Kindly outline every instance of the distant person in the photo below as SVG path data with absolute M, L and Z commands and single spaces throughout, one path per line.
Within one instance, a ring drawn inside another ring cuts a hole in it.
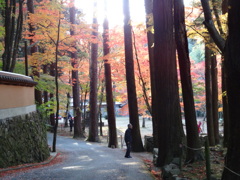
M 132 158 L 130 155 L 132 140 L 132 130 L 133 126 L 130 124 L 128 124 L 128 128 L 125 132 L 124 138 L 127 148 L 125 156 L 125 158 Z
M 201 133 L 202 132 L 202 128 L 201 127 L 202 123 L 203 122 L 199 121 L 198 126 L 198 133 Z
M 70 132 L 72 132 L 73 122 L 73 120 L 71 116 L 69 118 L 70 130 Z

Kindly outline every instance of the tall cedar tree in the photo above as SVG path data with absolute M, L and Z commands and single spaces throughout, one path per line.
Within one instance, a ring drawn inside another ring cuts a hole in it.
M 93 42 L 91 44 L 91 54 L 90 73 L 90 121 L 89 134 L 88 141 L 95 142 L 99 141 L 98 132 L 98 117 L 97 98 L 97 92 L 98 72 L 98 67 L 97 69 L 98 63 L 98 42 L 96 42 L 98 38 L 98 27 L 96 14 L 95 13 L 97 12 L 94 12 L 93 23 L 92 27 L 93 29 L 92 34 L 92 38 Z M 96 8 L 97 7 L 97 3 L 95 2 L 94 4 L 94 8 Z
M 112 147 L 112 146 L 116 147 L 118 146 L 117 139 L 116 122 L 114 105 L 112 87 L 111 68 L 110 62 L 108 61 L 107 56 L 104 61 L 105 75 L 106 96 L 107 106 L 108 121 L 109 133 L 109 140 L 108 147 Z M 104 56 L 106 56 L 110 53 L 109 42 L 109 32 L 108 21 L 106 17 L 104 20 L 103 29 L 104 27 L 103 38 L 103 44 Z
M 129 0 L 123 0 L 124 23 L 124 35 L 125 55 L 125 62 L 126 74 L 127 88 L 129 111 L 130 123 L 133 125 L 132 134 L 133 141 L 132 146 L 132 150 L 135 152 L 141 152 L 144 150 L 140 132 L 139 119 L 138 112 L 138 108 L 136 90 L 135 80 L 134 71 L 133 48 L 132 45 L 132 28 L 130 20 L 129 4 Z
M 229 112 L 226 91 L 227 91 L 226 82 L 226 73 L 224 63 L 224 57 L 222 54 L 222 64 L 221 68 L 222 74 L 222 97 L 223 111 L 224 129 L 224 140 L 223 144 L 225 148 L 226 146 L 227 148 L 229 136 Z M 228 11 L 228 0 L 223 0 L 222 3 L 222 14 L 226 14 Z
M 174 157 L 180 157 L 182 152 L 180 144 L 182 144 L 183 132 L 181 120 L 180 104 L 179 100 L 178 87 L 177 71 L 176 66 L 176 50 L 173 29 L 173 1 L 165 0 L 154 0 L 153 3 L 154 31 L 154 38 L 155 42 L 154 51 L 155 81 L 157 95 L 156 96 L 156 108 L 153 108 L 153 110 L 158 110 L 152 115 L 156 115 L 156 119 L 158 120 L 158 137 L 159 137 L 157 166 L 163 166 L 170 163 Z
M 84 137 L 81 120 L 80 102 L 79 83 L 78 73 L 77 64 L 78 57 L 77 56 L 77 52 L 75 51 L 73 52 L 71 52 L 71 63 L 73 68 L 72 71 L 72 81 L 73 85 L 72 87 L 73 99 L 74 117 L 74 136 L 72 137 L 77 138 Z M 76 12 L 74 4 L 74 0 L 71 0 L 72 7 L 70 7 L 70 22 L 71 24 L 70 35 L 73 36 L 75 35 L 75 29 L 74 25 L 76 24 L 75 22 Z M 75 46 L 74 48 L 76 48 Z M 67 116 L 68 118 L 68 115 Z
M 177 48 L 181 80 L 182 87 L 182 91 L 184 106 L 184 110 L 186 126 L 187 142 L 187 146 L 191 148 L 187 148 L 187 153 L 186 162 L 192 162 L 204 159 L 202 154 L 199 136 L 198 131 L 196 115 L 194 101 L 192 85 L 191 76 L 191 66 L 190 62 L 188 46 L 188 42 L 186 32 L 184 12 L 184 5 L 183 0 L 174 0 L 174 15 L 175 31 L 175 35 Z M 200 149 L 198 150 L 192 150 L 194 149 Z
M 212 52 L 205 44 L 205 82 L 206 100 L 206 108 L 207 126 L 208 138 L 210 146 L 214 146 L 215 144 L 214 132 L 213 119 L 212 98 L 211 73 L 211 58 Z
M 146 21 L 147 32 L 148 46 L 149 59 L 150 69 L 150 75 L 151 87 L 152 101 L 152 108 L 155 108 L 156 106 L 157 105 L 153 105 L 154 104 L 156 103 L 156 92 L 154 76 L 155 72 L 154 74 L 154 35 L 152 31 L 153 25 L 151 21 L 152 21 L 152 14 L 153 4 L 153 0 L 145 0 Z M 152 115 L 152 119 L 153 133 L 154 147 L 157 147 L 158 141 L 158 131 L 157 122 L 154 115 L 153 114 L 157 110 L 153 111 L 152 109 L 151 115 Z
M 217 31 L 215 26 L 213 22 L 210 6 L 208 1 L 206 0 L 201 0 L 201 1 L 203 8 L 205 19 L 204 23 L 210 35 L 217 46 L 220 50 L 223 56 L 225 54 L 225 50 L 224 47 L 226 42 L 225 41 L 223 37 L 225 36 L 225 34 L 222 29 L 223 29 L 221 26 L 221 22 L 218 15 L 216 17 L 216 15 L 218 11 L 214 7 L 216 5 L 213 5 L 213 10 L 214 13 L 218 23 L 217 23 L 220 28 L 219 27 L 219 32 Z M 228 100 L 226 90 L 227 92 L 226 77 L 226 69 L 224 66 L 225 63 L 222 63 L 222 93 L 223 105 L 224 125 L 224 146 L 227 146 L 228 143 L 230 127 L 229 112 Z M 223 14 L 227 13 L 228 9 L 228 0 L 223 0 L 222 3 L 222 12 Z M 215 0 L 212 1 L 215 2 Z
M 222 180 L 239 179 L 240 169 L 240 145 L 239 141 L 240 137 L 240 123 L 239 119 L 240 115 L 240 92 L 239 94 L 240 86 L 240 50 L 239 52 L 240 46 L 240 10 L 239 12 L 240 6 L 240 1 L 234 0 L 229 0 L 229 4 L 228 25 L 228 29 L 229 31 L 225 47 L 225 54 L 224 52 L 225 61 L 224 61 L 226 69 L 227 75 L 227 92 L 229 109 L 230 129 L 230 133 L 228 145 L 228 149 L 227 154 L 225 158 L 225 166 L 222 178 Z
M 211 84 L 212 90 L 212 108 L 213 122 L 214 132 L 215 144 L 219 144 L 219 129 L 218 112 L 218 73 L 217 62 L 216 55 L 212 55 L 211 58 L 211 76 L 212 80 Z
M 23 21 L 23 4 L 24 0 L 19 0 L 18 3 L 14 0 L 5 0 L 5 6 L 2 13 L 4 18 L 5 35 L 4 40 L 5 48 L 4 46 L 4 51 L 2 55 L 3 67 L 1 68 L 5 71 L 13 72 L 13 71 L 15 67 L 18 50 L 20 40 L 21 40 Z M 18 8 L 18 13 L 17 11 Z
M 39 105 L 42 104 L 42 92 L 38 90 L 35 87 L 35 100 Z M 27 3 L 27 8 L 29 13 L 34 14 L 34 5 L 33 0 L 28 0 Z M 40 77 L 40 73 L 38 71 L 36 66 L 32 66 L 32 72 L 33 76 L 36 76 L 34 77 L 38 78 Z M 36 51 L 37 53 L 37 46 L 32 44 L 36 43 L 31 39 L 30 40 L 30 45 L 34 45 L 31 48 L 31 54 L 35 53 Z M 33 34 L 31 35 L 30 36 L 30 37 L 33 36 L 35 29 L 35 28 L 30 22 L 29 24 L 29 32 Z

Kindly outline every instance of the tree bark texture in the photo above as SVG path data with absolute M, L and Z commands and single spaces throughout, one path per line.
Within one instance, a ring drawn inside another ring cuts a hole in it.
M 55 63 L 51 63 L 50 68 L 50 74 L 51 76 L 55 77 Z M 51 115 L 50 113 L 50 118 L 49 116 L 51 125 L 53 128 L 55 125 L 55 120 L 54 116 L 55 116 L 53 112 Z M 52 100 L 53 102 L 54 94 L 52 93 L 50 93 L 50 100 Z
M 116 122 L 114 105 L 112 87 L 111 68 L 111 66 L 107 58 L 104 60 L 105 76 L 106 95 L 107 107 L 108 120 L 109 134 L 109 138 L 108 147 L 112 147 L 112 146 L 116 147 L 118 146 L 117 137 Z M 104 56 L 107 56 L 110 52 L 110 48 L 108 44 L 109 42 L 109 32 L 108 22 L 107 18 L 105 18 L 103 26 L 104 30 L 103 39 L 103 44 Z
M 222 61 L 222 96 L 223 110 L 223 114 L 224 130 L 224 140 L 223 144 L 225 148 L 226 147 L 228 146 L 228 142 L 230 130 L 229 119 L 229 112 L 228 101 L 227 94 L 226 79 L 227 79 L 226 76 L 226 72 L 225 68 L 224 61 Z
M 228 150 L 225 159 L 225 166 L 222 178 L 222 180 L 240 179 L 240 147 L 239 138 L 240 140 L 240 119 L 239 121 L 240 115 L 240 92 L 239 94 L 240 86 L 240 50 L 239 52 L 240 46 L 240 13 L 239 8 L 240 10 L 240 1 L 234 0 L 229 0 L 228 29 L 229 31 L 226 43 L 225 52 L 225 59 L 224 63 L 226 68 L 227 78 L 227 93 L 229 109 L 230 131 L 229 137 Z
M 44 103 L 47 103 L 48 101 L 48 92 L 46 91 L 43 92 Z M 48 74 L 48 69 L 49 65 L 43 65 L 43 72 L 44 74 Z
M 223 143 L 224 147 L 227 147 L 228 143 L 229 135 L 229 112 L 227 96 L 226 79 L 226 72 L 224 62 L 224 57 L 222 53 L 222 64 L 221 68 L 222 74 L 222 98 L 223 110 L 224 134 L 224 141 Z M 228 0 L 223 0 L 222 3 L 222 14 L 226 14 L 228 11 Z
M 80 101 L 79 82 L 77 65 L 78 64 L 77 61 L 78 61 L 77 52 L 75 51 L 73 52 L 71 52 L 71 64 L 73 68 L 72 71 L 72 86 L 73 100 L 74 118 L 74 133 L 73 137 L 76 138 L 84 137 L 83 131 L 82 129 L 81 116 L 80 105 Z M 70 31 L 70 35 L 73 36 L 75 35 L 75 26 L 74 28 L 75 23 L 76 11 L 74 6 L 70 8 L 70 21 L 72 25 Z M 74 4 L 74 0 L 70 1 Z M 75 46 L 74 48 L 76 48 Z
M 191 66 L 189 56 L 188 43 L 185 25 L 184 8 L 183 0 L 174 0 L 174 14 L 175 32 L 175 36 L 177 48 L 181 80 L 182 87 L 182 91 L 184 106 L 184 110 L 186 126 L 187 142 L 187 147 L 188 145 L 187 151 L 186 162 L 189 163 L 196 161 L 203 160 L 203 155 L 201 149 L 200 141 L 199 136 L 196 116 L 195 107 L 194 103 L 193 90 L 191 78 Z M 198 150 L 192 150 L 194 149 L 200 149 Z
M 217 62 L 216 55 L 212 55 L 211 58 L 211 67 L 212 87 L 212 109 L 213 117 L 214 133 L 215 143 L 218 144 L 219 144 L 219 129 L 218 112 L 218 78 L 217 80 L 218 76 Z
M 42 92 L 38 90 L 35 87 L 35 100 L 39 106 L 40 105 L 42 104 Z M 33 14 L 34 12 L 34 5 L 33 0 L 27 0 L 27 6 L 28 12 Z M 39 72 L 38 71 L 36 66 L 34 64 L 32 67 L 32 74 L 35 78 L 39 78 L 40 76 Z M 31 54 L 32 54 L 36 52 L 37 52 L 37 46 L 35 45 L 31 47 Z M 30 22 L 29 25 L 29 31 L 33 34 L 35 29 Z M 31 38 L 30 41 L 30 45 L 34 44 L 34 42 Z
M 5 6 L 3 11 L 4 19 L 5 34 L 4 41 L 4 46 L 5 44 L 3 55 L 2 54 L 3 68 L 1 68 L 5 71 L 13 72 L 16 63 L 16 59 L 18 51 L 19 43 L 21 39 L 23 20 L 23 0 L 19 0 L 17 4 L 16 0 L 5 0 Z M 18 7 L 19 11 L 20 12 L 16 13 L 17 7 L 18 5 Z
M 211 75 L 211 51 L 206 45 L 205 47 L 205 82 L 206 100 L 206 105 L 207 129 L 209 142 L 210 146 L 214 146 L 215 145 L 214 130 L 213 118 L 212 97 L 212 92 Z
M 228 12 L 228 1 L 230 0 L 222 0 L 222 14 L 224 14 Z
M 129 109 L 130 122 L 133 126 L 132 133 L 133 142 L 132 143 L 132 150 L 135 152 L 140 152 L 144 150 L 142 141 L 141 137 L 139 121 L 138 110 L 137 98 L 135 81 L 134 68 L 133 50 L 132 43 L 132 28 L 130 20 L 129 4 L 129 0 L 123 0 L 124 23 L 124 35 L 125 55 L 125 63 L 126 73 L 127 89 Z
M 201 0 L 202 5 L 204 12 L 205 19 L 204 24 L 205 25 L 213 40 L 221 51 L 223 52 L 224 51 L 225 41 L 218 32 L 216 28 L 212 19 L 211 9 L 210 8 L 209 4 L 209 0 Z
M 56 122 L 54 127 L 53 140 L 52 151 L 55 152 L 56 152 L 57 133 L 58 124 L 59 110 L 60 106 L 59 97 L 59 92 L 58 75 L 58 53 L 60 37 L 61 20 L 61 13 L 59 10 L 58 15 L 58 19 L 57 34 L 57 38 L 55 46 L 56 46 L 55 49 L 55 83 L 56 89 L 55 93 L 56 99 Z
M 89 134 L 88 141 L 95 142 L 99 141 L 98 132 L 98 119 L 97 92 L 98 72 L 98 60 L 97 62 L 98 56 L 98 43 L 96 42 L 92 42 L 91 47 L 91 53 L 90 72 L 90 116 L 90 121 Z M 93 20 L 93 24 L 92 39 L 96 41 L 98 37 L 97 17 L 94 17 Z
M 149 59 L 150 69 L 150 79 L 151 83 L 152 105 L 152 109 L 155 108 L 156 108 L 156 91 L 154 75 L 155 74 L 154 69 L 154 35 L 150 29 L 151 29 L 154 24 L 151 24 L 151 22 L 153 14 L 152 15 L 153 7 L 153 0 L 145 0 L 145 9 L 147 18 L 146 19 L 147 34 L 148 44 Z M 158 130 L 157 121 L 154 114 L 152 113 L 156 112 L 156 110 L 152 110 L 151 115 L 152 115 L 152 119 L 153 133 L 154 147 L 158 147 Z
M 154 31 L 154 37 L 155 41 L 154 52 L 155 79 L 156 91 L 157 92 L 156 99 L 156 108 L 152 109 L 157 111 L 154 113 L 158 122 L 158 137 L 159 137 L 157 166 L 163 166 L 170 163 L 174 157 L 180 157 L 182 151 L 179 144 L 182 144 L 183 130 L 181 120 L 181 116 L 179 99 L 178 84 L 176 64 L 176 50 L 173 29 L 173 12 L 172 14 L 173 6 L 173 1 L 165 0 L 154 0 L 153 3 Z

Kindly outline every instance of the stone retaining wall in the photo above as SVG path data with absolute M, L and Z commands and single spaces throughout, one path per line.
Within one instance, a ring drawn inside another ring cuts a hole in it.
M 0 168 L 4 168 L 21 164 L 27 163 L 40 162 L 46 160 L 50 155 L 50 154 L 47 142 L 46 125 L 39 117 L 36 111 L 28 114 L 4 119 L 0 119 Z

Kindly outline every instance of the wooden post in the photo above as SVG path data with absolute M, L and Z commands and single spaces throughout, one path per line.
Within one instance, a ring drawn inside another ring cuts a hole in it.
M 145 128 L 145 117 L 143 117 L 142 128 Z
M 205 152 L 206 166 L 206 172 L 207 180 L 211 180 L 211 169 L 210 160 L 210 156 L 209 145 L 208 138 L 206 135 L 205 142 Z

